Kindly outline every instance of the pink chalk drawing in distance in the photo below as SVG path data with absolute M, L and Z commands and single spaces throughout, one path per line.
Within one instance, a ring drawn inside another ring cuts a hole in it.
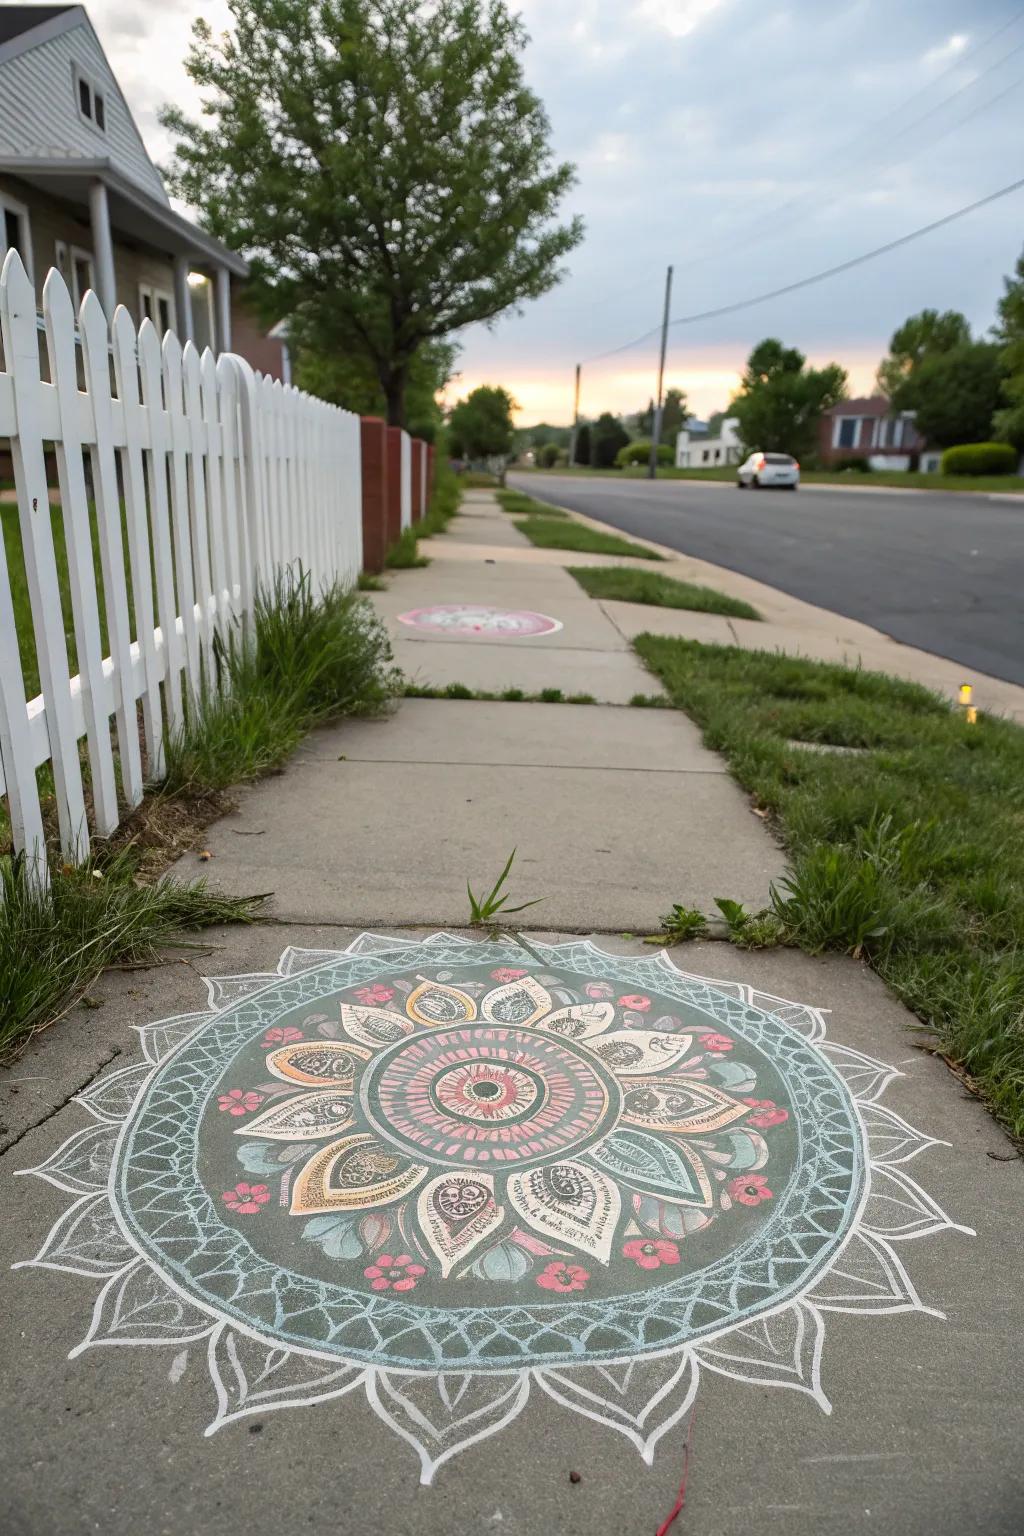
M 407 626 L 437 634 L 449 635 L 461 638 L 504 639 L 530 638 L 554 633 L 564 627 L 560 621 L 548 615 L 528 610 L 509 610 L 482 605 L 460 604 L 445 604 L 410 610 L 398 616 L 399 622 Z

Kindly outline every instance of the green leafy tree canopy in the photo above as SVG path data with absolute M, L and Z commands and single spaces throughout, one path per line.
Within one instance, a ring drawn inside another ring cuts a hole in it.
M 620 449 L 629 443 L 630 438 L 621 421 L 610 413 L 606 412 L 600 415 L 590 428 L 590 456 L 589 461 L 595 468 L 609 468 L 615 465 L 617 455 Z
M 879 388 L 899 410 L 912 408 L 901 398 L 902 390 L 925 359 L 931 356 L 946 353 L 971 341 L 970 325 L 961 313 L 953 311 L 939 312 L 933 309 L 926 309 L 908 318 L 891 336 L 889 354 L 880 364 L 876 375 Z
M 993 419 L 1001 400 L 1002 371 L 999 346 L 981 341 L 969 341 L 947 351 L 930 354 L 919 363 L 900 391 L 901 408 L 915 411 L 915 425 L 927 442 L 941 448 L 991 440 Z
M 289 340 L 297 347 L 296 384 L 314 395 L 362 415 L 382 416 L 386 414 L 386 400 L 375 369 L 365 354 L 321 349 L 319 338 L 309 337 L 291 327 Z M 406 425 L 412 434 L 429 442 L 435 441 L 443 422 L 443 412 L 437 398 L 452 376 L 457 349 L 451 343 L 436 341 L 424 344 L 410 363 L 406 396 Z
M 728 415 L 738 418 L 740 435 L 748 451 L 759 450 L 788 452 L 799 459 L 808 456 L 815 447 L 819 420 L 823 412 L 844 397 L 847 379 L 845 371 L 835 363 L 820 369 L 807 368 L 805 356 L 796 348 L 787 348 L 776 338 L 767 338 L 752 350 L 742 379 L 740 391 L 730 404 Z
M 475 389 L 452 409 L 449 420 L 449 441 L 454 455 L 472 460 L 503 458 L 510 452 L 514 439 L 512 412 L 516 407 L 512 396 L 501 387 L 484 385 Z
M 682 428 L 689 414 L 689 408 L 685 394 L 681 389 L 675 387 L 668 389 L 663 404 L 662 421 L 660 443 L 674 448 L 677 435 Z
M 993 426 L 998 438 L 1024 451 L 1024 254 L 1016 262 L 1014 275 L 1005 279 L 1004 293 L 998 304 L 998 319 L 994 334 L 1000 349 L 1000 362 L 1004 377 L 1002 385 L 1002 400 L 1006 403 L 995 414 Z
M 547 114 L 523 78 L 524 28 L 498 0 L 272 0 L 228 0 L 234 29 L 218 37 L 199 19 L 185 67 L 202 94 L 202 122 L 168 109 L 161 119 L 177 138 L 170 189 L 200 211 L 208 228 L 250 258 L 255 293 L 268 320 L 299 312 L 328 348 L 360 350 L 376 369 L 390 423 L 404 425 L 410 366 L 420 347 L 475 322 L 485 322 L 551 289 L 561 277 L 560 261 L 582 238 L 582 221 L 555 222 L 558 205 L 574 180 L 573 166 L 552 159 Z

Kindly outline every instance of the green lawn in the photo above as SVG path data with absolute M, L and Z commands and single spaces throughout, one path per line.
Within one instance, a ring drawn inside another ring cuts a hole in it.
M 522 491 L 506 489 L 497 492 L 496 500 L 506 512 L 518 516 L 533 514 L 539 514 L 549 518 L 567 518 L 569 514 L 562 509 L 536 499 Z
M 968 493 L 1024 493 L 1024 476 L 949 476 L 938 474 L 886 472 L 823 471 L 801 470 L 801 479 L 804 483 L 866 488 L 877 487 Z M 646 469 L 637 465 L 621 470 L 594 470 L 582 466 L 564 467 L 543 471 L 515 466 L 515 474 L 551 474 L 569 477 L 601 476 L 622 479 L 646 478 Z M 736 466 L 681 469 L 663 467 L 658 469 L 658 478 L 736 482 Z
M 751 937 L 794 943 L 811 952 L 831 949 L 862 955 L 934 1032 L 944 1053 L 968 1071 L 1013 1134 L 1024 1137 L 1024 729 L 984 714 L 971 726 L 959 711 L 917 685 L 877 674 L 778 655 L 644 635 L 636 641 L 637 652 L 679 706 L 703 727 L 706 745 L 724 754 L 735 777 L 775 819 L 791 858 L 791 874 L 774 895 L 773 910 L 751 929 Z M 862 748 L 850 754 L 807 751 L 794 741 Z M 684 886 L 666 894 L 666 906 L 689 899 Z
M 611 555 L 622 557 L 637 557 L 658 562 L 662 557 L 654 551 L 619 537 L 566 518 L 553 518 L 541 515 L 531 515 L 516 521 L 515 526 L 534 544 L 541 547 Z
M 703 586 L 671 578 L 656 572 L 625 567 L 569 567 L 569 572 L 592 597 L 623 601 L 662 607 L 691 610 L 745 619 L 758 620 L 762 617 L 750 604 Z
M 17 506 L 6 504 L 0 510 L 0 534 L 4 542 L 27 698 L 34 698 L 41 691 Z M 50 511 L 64 628 L 71 674 L 75 674 L 78 668 L 71 601 L 64 525 L 60 505 L 51 505 Z M 90 502 L 90 515 L 94 569 L 98 577 L 101 570 L 95 507 Z M 105 607 L 102 580 L 97 580 L 99 615 L 104 656 L 108 650 Z M 128 605 L 132 606 L 130 583 Z

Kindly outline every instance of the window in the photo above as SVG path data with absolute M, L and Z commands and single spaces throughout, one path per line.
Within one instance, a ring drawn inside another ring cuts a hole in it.
M 140 319 L 150 319 L 161 336 L 168 330 L 174 329 L 175 321 L 173 301 L 170 293 L 150 285 L 144 284 L 139 286 L 139 305 Z
M 27 208 L 4 195 L 0 195 L 0 233 L 2 237 L 0 244 L 0 266 L 9 248 L 17 250 L 30 277 L 32 276 L 32 251 L 29 218 Z
M 81 116 L 103 133 L 105 130 L 105 99 L 103 93 L 94 86 L 92 82 L 75 68 L 74 79 L 79 111 Z
M 860 424 L 860 418 L 843 417 L 838 420 L 838 430 L 835 440 L 835 446 L 846 448 L 852 448 L 857 446 Z
M 57 268 L 64 278 L 72 297 L 75 307 L 79 308 L 87 291 L 95 288 L 94 264 L 92 253 L 82 248 L 58 240 L 55 247 Z

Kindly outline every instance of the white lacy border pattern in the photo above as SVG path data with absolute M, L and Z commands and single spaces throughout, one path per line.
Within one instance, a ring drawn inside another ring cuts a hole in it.
M 624 1435 L 650 1465 L 658 1442 L 694 1404 L 702 1369 L 759 1386 L 781 1386 L 810 1395 L 826 1414 L 832 1410 L 820 1380 L 826 1317 L 831 1312 L 887 1314 L 909 1310 L 944 1316 L 921 1301 L 898 1252 L 903 1243 L 949 1228 L 973 1236 L 971 1229 L 952 1221 L 905 1171 L 905 1165 L 937 1141 L 920 1133 L 880 1101 L 899 1070 L 828 1040 L 822 1011 L 733 982 L 711 981 L 717 989 L 777 1017 L 827 1058 L 854 1100 L 864 1138 L 870 1183 L 859 1214 L 841 1247 L 805 1293 L 774 1310 L 694 1344 L 623 1362 L 492 1372 L 416 1372 L 382 1368 L 288 1347 L 217 1315 L 174 1287 L 134 1246 L 118 1221 L 109 1190 L 116 1143 L 154 1069 L 221 1012 L 276 981 L 339 959 L 339 954 L 383 954 L 400 942 L 384 935 L 363 934 L 343 952 L 288 948 L 273 973 L 207 979 L 209 1008 L 139 1027 L 144 1061 L 107 1074 L 77 1099 L 92 1119 L 40 1166 L 24 1170 L 77 1197 L 52 1228 L 37 1255 L 14 1268 L 40 1266 L 103 1280 L 88 1331 L 71 1356 L 102 1345 L 160 1346 L 174 1351 L 170 1379 L 179 1380 L 191 1350 L 203 1348 L 218 1407 L 206 1435 L 252 1414 L 322 1403 L 360 1389 L 381 1419 L 417 1452 L 423 1484 L 452 1456 L 498 1431 L 518 1416 L 535 1388 L 569 1409 Z M 691 980 L 664 952 L 643 961 L 655 988 L 659 966 Z M 470 941 L 440 932 L 424 943 L 455 948 Z M 571 946 L 544 946 L 552 958 Z M 613 959 L 589 942 L 586 949 Z

